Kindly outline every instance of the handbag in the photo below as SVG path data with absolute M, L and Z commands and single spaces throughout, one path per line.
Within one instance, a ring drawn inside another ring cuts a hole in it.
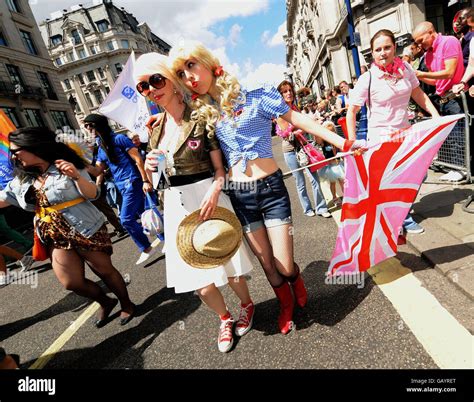
M 309 164 L 309 160 L 307 155 L 302 146 L 300 146 L 298 151 L 296 153 L 296 157 L 298 164 L 300 167 L 304 167 L 308 165 Z
M 156 236 L 162 241 L 164 240 L 164 221 L 163 216 L 160 212 L 157 207 L 157 202 L 156 197 L 152 196 L 150 193 L 146 193 L 145 204 L 145 211 L 141 215 L 141 221 L 143 233 L 147 235 Z
M 44 261 L 49 258 L 48 252 L 46 246 L 41 240 L 37 233 L 35 227 L 34 234 L 34 243 L 32 251 L 32 256 L 35 261 Z
M 305 137 L 301 134 L 297 133 L 295 137 L 299 143 L 300 143 L 301 147 L 297 154 L 297 158 L 299 162 L 298 155 L 300 152 L 304 152 L 307 158 L 308 162 L 305 166 L 326 160 L 325 156 L 321 152 L 317 150 L 315 146 L 308 142 Z M 310 171 L 313 173 L 330 163 L 330 162 L 321 163 L 317 165 L 309 167 Z

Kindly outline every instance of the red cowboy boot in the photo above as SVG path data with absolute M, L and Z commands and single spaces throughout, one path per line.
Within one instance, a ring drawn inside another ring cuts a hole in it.
M 285 281 L 281 286 L 277 287 L 272 287 L 275 293 L 280 302 L 280 313 L 278 319 L 278 323 L 281 333 L 285 335 L 289 332 L 294 328 L 294 324 L 292 320 L 293 313 L 294 307 L 294 301 L 289 284 Z
M 302 308 L 306 306 L 308 295 L 307 297 L 307 292 L 301 273 L 299 273 L 296 280 L 292 283 L 290 282 L 291 285 L 294 293 L 297 305 Z

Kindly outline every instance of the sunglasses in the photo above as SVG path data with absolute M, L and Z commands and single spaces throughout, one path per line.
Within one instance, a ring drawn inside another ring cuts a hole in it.
M 15 149 L 10 148 L 10 152 L 12 156 L 14 156 L 19 152 L 25 149 L 26 148 L 20 147 L 19 148 L 15 148 Z
M 150 90 L 150 86 L 156 89 L 162 89 L 166 84 L 166 78 L 161 75 L 162 74 L 157 73 L 150 76 L 148 82 L 144 81 L 139 82 L 136 86 L 137 91 L 143 96 L 147 96 L 149 94 L 144 94 L 145 91 L 149 91 Z
M 84 126 L 86 129 L 93 128 L 95 128 L 95 124 L 93 123 L 85 123 Z

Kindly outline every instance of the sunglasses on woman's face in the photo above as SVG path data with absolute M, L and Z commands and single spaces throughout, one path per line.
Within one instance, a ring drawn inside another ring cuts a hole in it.
M 10 152 L 12 156 L 16 156 L 16 154 L 24 149 L 25 148 L 19 147 L 17 148 L 13 148 L 15 149 L 10 148 Z
M 166 84 L 166 78 L 164 77 L 160 74 L 157 73 L 150 76 L 148 82 L 144 81 L 139 82 L 136 86 L 137 91 L 141 94 L 141 95 L 146 96 L 149 94 L 144 92 L 150 90 L 150 86 L 156 89 L 162 89 Z

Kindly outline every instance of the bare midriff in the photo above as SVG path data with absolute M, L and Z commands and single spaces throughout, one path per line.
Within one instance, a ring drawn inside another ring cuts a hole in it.
M 243 160 L 240 160 L 230 169 L 229 174 L 229 180 L 237 182 L 247 182 L 256 180 L 261 179 L 270 175 L 276 172 L 279 168 L 277 164 L 273 158 L 258 158 L 256 159 L 247 161 L 246 172 L 241 172 L 240 167 Z

